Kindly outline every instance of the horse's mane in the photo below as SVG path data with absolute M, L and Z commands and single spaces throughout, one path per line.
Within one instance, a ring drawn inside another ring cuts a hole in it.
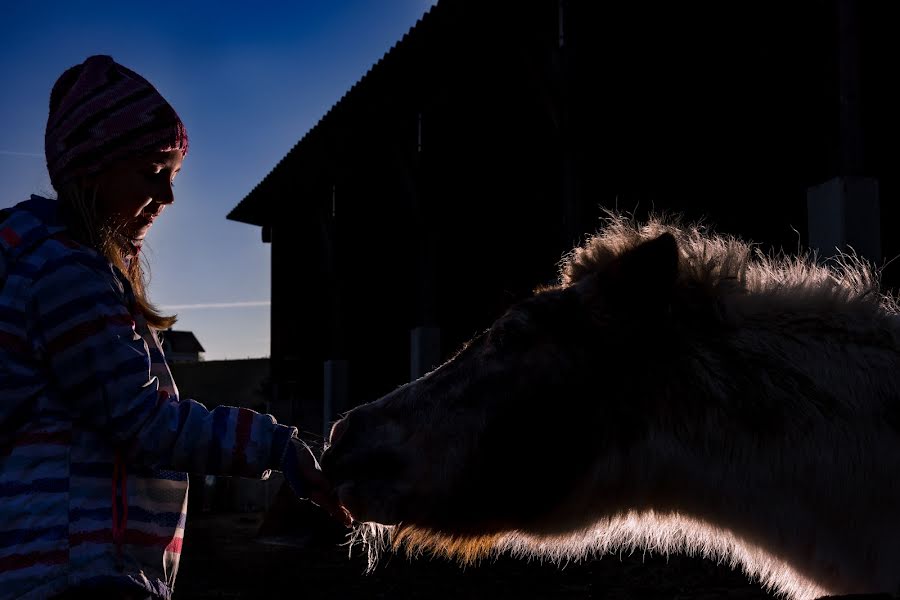
M 900 313 L 896 297 L 880 292 L 880 271 L 855 253 L 843 253 L 822 262 L 815 252 L 804 252 L 792 257 L 781 252 L 765 254 L 759 247 L 732 236 L 715 234 L 701 223 L 683 224 L 679 216 L 655 215 L 641 224 L 628 215 L 608 212 L 601 230 L 567 254 L 559 264 L 559 286 L 567 287 L 576 283 L 588 274 L 599 271 L 630 250 L 665 233 L 674 235 L 680 250 L 678 288 L 707 289 L 713 298 L 723 302 L 751 295 L 757 308 L 801 309 L 810 312 L 847 310 L 894 314 Z

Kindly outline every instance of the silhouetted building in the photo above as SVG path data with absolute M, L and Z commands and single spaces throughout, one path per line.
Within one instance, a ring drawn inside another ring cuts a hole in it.
M 203 403 L 207 408 L 212 409 L 220 405 L 245 407 L 264 412 L 278 409 L 272 402 L 269 380 L 270 374 L 270 360 L 266 358 L 251 359 L 178 362 L 169 365 L 179 391 L 179 396 L 191 398 Z
M 773 248 L 797 251 L 812 242 L 826 251 L 849 242 L 874 259 L 900 253 L 898 238 L 889 234 L 898 217 L 896 119 L 897 93 L 892 68 L 900 37 L 893 33 L 895 4 L 809 1 L 782 3 L 661 3 L 542 0 L 531 1 L 441 0 L 329 111 L 228 215 L 229 219 L 262 227 L 262 241 L 272 243 L 272 373 L 275 396 L 292 403 L 292 421 L 315 431 L 326 414 L 374 399 L 434 366 L 538 284 L 553 282 L 561 255 L 597 228 L 604 208 L 619 208 L 643 217 L 650 211 L 676 211 Z
M 168 329 L 160 333 L 160 339 L 163 351 L 166 356 L 167 362 L 171 363 L 190 362 L 197 362 L 202 360 L 202 353 L 206 351 L 199 342 L 193 332 Z

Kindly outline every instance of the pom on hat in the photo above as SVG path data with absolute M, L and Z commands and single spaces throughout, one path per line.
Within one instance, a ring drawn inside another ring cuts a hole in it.
M 51 93 L 49 113 L 45 135 L 45 152 L 51 181 L 56 189 L 77 177 L 94 174 L 119 159 L 146 153 L 176 150 L 188 153 L 188 138 L 184 125 L 172 107 L 146 79 L 114 61 L 110 56 L 96 55 L 65 71 L 56 82 Z

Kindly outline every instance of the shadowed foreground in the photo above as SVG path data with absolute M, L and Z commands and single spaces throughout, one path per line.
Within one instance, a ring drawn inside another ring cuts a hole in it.
M 563 568 L 505 557 L 463 570 L 454 563 L 437 559 L 422 559 L 412 562 L 400 556 L 385 557 L 373 573 L 365 576 L 366 560 L 360 548 L 348 559 L 347 549 L 327 542 L 310 542 L 303 547 L 264 543 L 256 536 L 264 516 L 260 513 L 236 514 L 196 514 L 189 517 L 181 565 L 175 589 L 175 600 L 218 598 L 303 598 L 332 597 L 344 599 L 401 598 L 471 598 L 475 599 L 532 598 L 635 600 L 668 599 L 729 599 L 760 600 L 773 598 L 739 574 L 709 561 L 680 557 L 647 557 L 643 563 L 640 556 L 622 557 L 612 556 Z

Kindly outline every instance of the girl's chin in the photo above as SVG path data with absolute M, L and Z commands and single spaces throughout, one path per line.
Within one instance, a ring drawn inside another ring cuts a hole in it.
M 143 228 L 139 229 L 123 230 L 121 233 L 122 237 L 129 240 L 133 242 L 142 242 L 146 236 L 148 232 L 149 228 Z
M 143 237 L 148 233 L 151 228 L 151 223 L 147 223 L 145 224 L 137 224 L 128 229 L 130 233 L 132 238 Z

